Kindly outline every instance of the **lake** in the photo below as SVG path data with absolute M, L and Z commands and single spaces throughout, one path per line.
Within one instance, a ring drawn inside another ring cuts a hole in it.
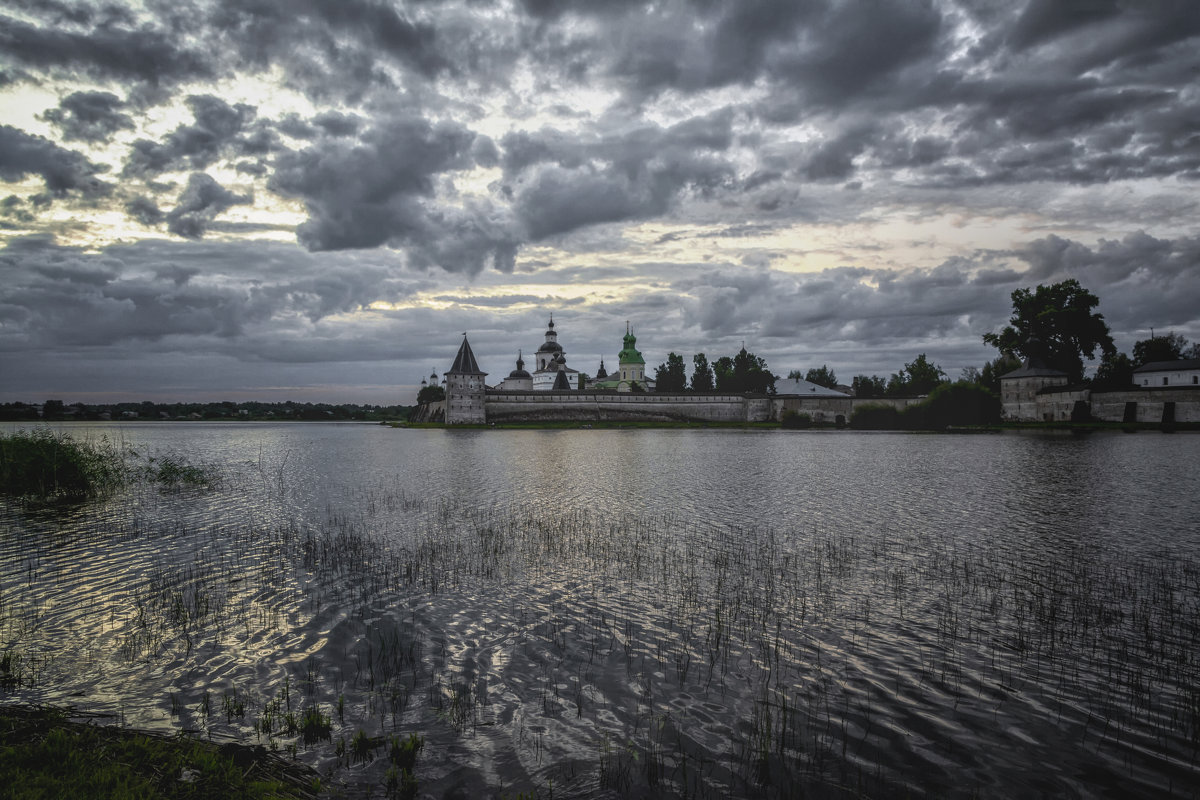
M 938 435 L 838 431 L 646 430 L 408 430 L 361 424 L 147 423 L 59 425 L 76 438 L 113 441 L 138 461 L 170 454 L 213 467 L 222 477 L 216 488 L 167 491 L 141 483 L 109 499 L 43 510 L 0 501 L 0 694 L 6 700 L 47 702 L 110 713 L 128 725 L 258 743 L 296 754 L 352 796 L 386 793 L 389 738 L 418 732 L 426 741 L 416 766 L 422 795 L 524 797 L 1197 796 L 1200 763 L 1200 436 L 1149 433 Z M 305 736 L 305 714 L 329 719 L 328 735 Z

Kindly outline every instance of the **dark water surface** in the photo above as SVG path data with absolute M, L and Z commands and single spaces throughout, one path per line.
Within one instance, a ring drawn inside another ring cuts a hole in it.
M 942 436 L 874 433 L 647 430 L 509 431 L 400 430 L 355 424 L 143 423 L 62 426 L 79 438 L 107 437 L 143 457 L 171 453 L 218 466 L 224 479 L 216 489 L 166 492 L 147 486 L 67 510 L 0 506 L 0 696 L 120 713 L 129 725 L 244 739 L 294 751 L 353 795 L 385 796 L 388 736 L 420 732 L 427 740 L 417 766 L 421 793 L 431 796 L 967 796 L 1196 797 L 1200 774 L 1200 436 L 1148 434 Z M 307 744 L 289 723 L 311 709 L 331 717 L 331 740 Z M 356 759 L 351 742 L 361 729 L 376 745 Z

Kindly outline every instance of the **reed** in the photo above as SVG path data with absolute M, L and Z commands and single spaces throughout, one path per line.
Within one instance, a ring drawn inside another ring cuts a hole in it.
M 1124 758 L 1138 788 L 1184 786 L 1197 773 L 1200 723 L 1200 566 L 1164 550 L 1126 558 L 1086 539 L 1030 553 L 963 531 L 846 530 L 816 525 L 800 530 L 578 508 L 461 507 L 442 499 L 416 500 L 399 488 L 366 490 L 319 522 L 253 518 L 198 531 L 122 530 L 131 544 L 162 536 L 187 547 L 174 561 L 146 566 L 108 614 L 112 641 L 128 642 L 128 662 L 196 664 L 199 652 L 235 652 L 261 634 L 285 643 L 294 628 L 326 626 L 332 613 L 346 632 L 336 647 L 293 652 L 280 643 L 274 657 L 241 669 L 249 684 L 226 681 L 202 696 L 179 688 L 178 719 L 200 716 L 211 731 L 251 737 L 315 761 L 329 759 L 403 797 L 409 769 L 392 752 L 427 748 L 441 758 L 480 735 L 510 743 L 541 790 L 596 786 L 616 794 L 687 797 L 954 794 L 960 774 L 911 769 L 923 759 L 906 741 L 925 736 L 941 763 L 977 766 L 988 757 L 923 725 L 928 717 L 992 743 L 995 730 L 1044 726 L 1057 741 L 1076 742 L 1076 767 Z M 49 583 L 70 587 L 70 571 L 55 570 L 48 546 L 6 572 L 0 624 L 35 637 L 46 612 L 24 596 Z M 9 634 L 0 664 L 0 688 L 30 685 L 29 641 Z M 596 744 L 586 759 L 555 744 L 550 727 Z M 240 491 L 234 475 L 214 491 Z M 454 630 L 457 614 L 475 626 Z M 1028 707 L 1048 710 L 1031 721 Z
M 57 434 L 47 428 L 38 428 L 31 431 L 20 431 L 10 434 L 0 434 L 0 493 L 19 498 L 38 500 L 79 500 L 109 494 L 125 485 L 127 479 L 126 464 L 121 452 L 106 439 L 96 442 L 80 441 L 67 434 Z

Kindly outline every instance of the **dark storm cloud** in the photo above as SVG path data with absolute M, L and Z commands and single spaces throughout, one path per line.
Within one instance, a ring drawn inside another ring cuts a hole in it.
M 47 236 L 8 242 L 0 291 L 0 347 L 44 359 L 45 348 L 112 355 L 188 350 L 292 364 L 393 356 L 404 337 L 443 368 L 453 356 L 454 337 L 426 343 L 434 330 L 503 332 L 546 322 L 456 289 L 463 277 L 516 303 L 555 305 L 592 328 L 598 350 L 621 339 L 612 318 L 642 320 L 647 348 L 749 344 L 754 351 L 887 354 L 889 373 L 922 350 L 977 364 L 991 354 L 978 337 L 1007 320 L 1012 289 L 1076 276 L 1101 298 L 1103 314 L 1121 331 L 1194 326 L 1200 261 L 1189 188 L 1200 176 L 1200 17 L 1192 0 L 1061 2 L 817 0 L 519 1 L 499 7 L 469 0 L 400 4 L 385 0 L 187 0 L 141 3 L 10 0 L 0 15 L 0 91 L 56 92 L 60 103 L 43 114 L 51 139 L 18 129 L 20 109 L 0 132 L 0 179 L 45 182 L 0 202 L 2 232 L 100 233 L 100 254 L 55 245 Z M 169 240 L 103 248 L 102 213 L 122 209 L 131 220 L 177 234 Z M 304 204 L 294 246 L 248 241 L 280 228 L 260 214 L 275 209 L 271 193 Z M 938 227 L 960 220 L 968 226 L 1037 231 L 1019 245 L 986 233 L 992 251 L 971 251 Z M 799 275 L 773 269 L 812 247 L 837 248 L 839 269 Z M 277 101 L 224 93 L 256 91 L 261 81 L 304 93 L 314 107 L 280 115 Z M 453 308 L 379 312 L 369 304 L 405 297 L 419 283 Z M 591 285 L 588 297 L 542 297 L 543 285 Z M 939 241 L 892 243 L 904 219 Z M 163 135 L 158 127 L 183 101 L 186 121 Z M 251 185 L 260 207 L 226 220 L 234 203 L 249 203 Z M 138 140 L 109 165 L 111 142 Z M 110 168 L 123 180 L 101 182 Z
M 178 198 L 176 207 L 164 215 L 169 232 L 185 238 L 200 238 L 215 218 L 233 205 L 251 203 L 253 199 L 250 195 L 238 195 L 222 187 L 210 176 L 205 173 L 194 173 L 189 176 L 188 183 Z
M 1053 48 L 1061 63 L 1081 72 L 1103 69 L 1141 69 L 1159 59 L 1149 55 L 1155 51 L 1163 51 L 1200 33 L 1200 23 L 1194 4 L 1188 0 L 1153 0 L 1144 3 L 1098 0 L 1082 6 L 1050 0 L 1031 0 L 1005 37 L 1005 43 L 1020 51 L 1037 47 Z
M 161 143 L 139 138 L 132 145 L 123 170 L 125 176 L 152 177 L 162 172 L 187 168 L 203 170 L 222 157 L 270 152 L 278 144 L 274 132 L 267 128 L 257 128 L 246 135 L 242 135 L 257 112 L 254 107 L 244 104 L 231 105 L 212 95 L 192 95 L 185 100 L 194 117 L 194 124 L 177 126 Z
M 313 140 L 323 133 L 335 137 L 350 137 L 356 135 L 363 125 L 363 119 L 356 115 L 330 110 L 319 113 L 310 119 L 304 119 L 294 112 L 286 114 L 276 122 L 276 130 L 294 139 Z
M 125 211 L 128 216 L 149 227 L 159 224 L 163 218 L 163 213 L 152 198 L 142 195 L 136 195 L 125 204 Z
M 590 224 L 649 218 L 665 213 L 685 189 L 704 194 L 732 181 L 736 171 L 731 163 L 718 156 L 732 144 L 732 111 L 726 109 L 666 128 L 643 124 L 627 130 L 590 137 L 572 136 L 553 129 L 512 134 L 501 140 L 502 162 L 518 216 L 532 240 L 572 231 Z
M 165 342 L 180 337 L 203 337 L 197 341 L 227 341 L 230 352 L 240 350 L 249 358 L 260 352 L 260 341 L 294 334 L 290 320 L 305 319 L 305 325 L 317 324 L 331 315 L 356 310 L 376 300 L 395 301 L 426 285 L 420 281 L 395 279 L 384 265 L 363 263 L 351 256 L 315 258 L 294 245 L 259 245 L 252 247 L 228 244 L 145 242 L 137 245 L 112 247 L 101 254 L 88 253 L 79 248 L 60 246 L 45 236 L 12 240 L 0 252 L 0 268 L 7 278 L 0 286 L 0 308 L 21 309 L 22 326 L 0 330 L 0 350 L 11 351 L 34 346 L 44 351 L 65 348 L 120 348 L 135 342 Z M 339 354 L 344 360 L 355 354 L 345 349 Z
M 395 84 L 388 70 L 398 68 L 429 79 L 454 69 L 454 63 L 441 51 L 438 33 L 432 24 L 413 19 L 394 4 L 377 0 L 260 0 L 251 4 L 234 0 L 219 0 L 209 9 L 207 23 L 234 52 L 235 58 L 252 70 L 282 65 L 286 82 L 314 96 L 356 101 L 371 87 L 390 87 Z
M 1085 5 L 1057 0 L 1031 0 L 1021 13 L 1007 40 L 1016 48 L 1021 49 L 1035 45 L 1081 27 L 1089 27 L 1119 14 L 1124 3 L 1119 0 L 1092 0 Z
M 44 137 L 32 135 L 8 125 L 0 125 L 0 180 L 17 181 L 32 173 L 41 176 L 49 193 L 59 198 L 77 190 L 85 196 L 99 196 L 107 194 L 112 186 L 96 177 L 103 172 L 105 167 L 93 163 L 76 151 L 64 149 Z
M 1101 299 L 1100 309 L 1115 331 L 1145 330 L 1150 327 L 1182 326 L 1196 323 L 1196 301 L 1200 294 L 1200 236 L 1162 239 L 1137 231 L 1119 240 L 1102 240 L 1094 247 L 1053 235 L 1032 242 L 1016 251 L 1016 256 L 1029 267 L 1022 277 L 1026 285 L 1049 283 L 1074 277 Z
M 283 153 L 277 158 L 269 186 L 275 193 L 304 200 L 310 218 L 297 231 L 299 240 L 313 251 L 384 246 L 405 247 L 414 266 L 440 266 L 449 271 L 476 273 L 489 264 L 503 271 L 511 271 L 516 247 L 503 212 L 486 200 L 472 200 L 459 207 L 437 203 L 435 182 L 446 172 L 471 168 L 474 133 L 457 123 L 433 123 L 414 115 L 404 114 L 380 119 L 355 143 L 340 137 L 324 137 L 303 150 Z
M 25 200 L 15 195 L 9 195 L 0 201 L 0 214 L 6 217 L 10 217 L 17 222 L 24 224 L 35 222 L 35 216 L 29 211 Z
M 102 91 L 77 91 L 62 99 L 58 108 L 46 110 L 41 117 L 59 127 L 65 141 L 106 142 L 116 131 L 134 128 L 133 118 L 121 110 L 127 106 L 117 95 Z
M 85 12 L 71 20 L 56 12 L 54 7 L 31 4 L 30 13 L 48 12 L 37 24 L 0 15 L 0 57 L 28 70 L 70 75 L 81 74 L 100 80 L 133 81 L 156 85 L 214 77 L 215 69 L 208 56 L 186 46 L 176 34 L 151 25 L 136 26 L 117 6 L 111 11 Z
M 592 40 L 575 40 L 573 48 L 603 63 L 592 71 L 606 71 L 628 88 L 634 101 L 669 90 L 688 92 L 733 85 L 749 85 L 760 79 L 779 84 L 774 111 L 793 118 L 801 106 L 786 110 L 780 107 L 791 91 L 807 105 L 843 105 L 861 96 L 880 96 L 905 80 L 910 70 L 930 71 L 930 58 L 944 31 L 942 16 L 930 2 L 891 3 L 851 0 L 799 3 L 788 0 L 750 0 L 736 3 L 701 3 L 673 2 L 603 6 L 609 25 Z M 544 19 L 556 19 L 564 7 L 554 3 L 554 13 L 543 14 Z

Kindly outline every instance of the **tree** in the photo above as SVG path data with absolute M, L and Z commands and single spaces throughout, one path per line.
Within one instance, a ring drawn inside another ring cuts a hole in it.
M 52 399 L 44 402 L 42 410 L 42 416 L 46 419 L 58 419 L 64 417 L 64 403 L 60 400 Z
M 691 381 L 691 387 L 693 391 L 711 391 L 714 387 L 714 378 L 712 369 L 709 365 L 706 357 L 704 353 L 696 353 L 693 358 L 694 370 Z
M 719 391 L 737 391 L 734 384 L 733 359 L 727 356 L 722 356 L 715 361 L 712 366 L 715 379 L 715 388 Z
M 1074 278 L 1048 286 L 1038 285 L 1035 290 L 1019 289 L 1012 293 L 1013 314 L 1008 325 L 999 332 L 983 334 L 983 341 L 996 347 L 1003 352 L 1039 360 L 1047 366 L 1067 373 L 1073 383 L 1081 382 L 1084 373 L 1083 356 L 1093 358 L 1098 347 L 1105 355 L 1116 350 L 1103 315 L 1092 311 L 1099 303 L 1098 298 L 1086 290 Z
M 436 385 L 430 385 L 422 388 L 419 392 L 417 398 L 418 404 L 424 404 L 441 401 L 445 399 L 445 392 L 442 386 Z
M 1110 354 L 1105 354 L 1092 381 L 1092 387 L 1099 389 L 1121 389 L 1130 387 L 1134 384 L 1133 373 L 1134 365 L 1128 356 L 1123 353 L 1114 351 Z
M 903 395 L 926 395 L 939 385 L 946 382 L 946 376 L 939 366 L 929 363 L 925 354 L 921 353 L 911 362 L 906 364 L 900 372 L 892 375 L 887 386 L 887 394 L 892 396 Z
M 921 404 L 923 413 L 915 414 L 914 426 L 940 430 L 950 427 L 989 425 L 1001 421 L 1001 404 L 998 397 L 979 384 L 966 381 L 960 381 L 955 383 L 942 383 L 930 392 L 928 399 Z
M 672 352 L 668 356 L 666 363 L 659 365 L 656 369 L 656 392 L 681 392 L 685 390 L 687 381 L 683 357 Z
M 877 376 L 873 376 L 860 375 L 854 377 L 851 385 L 852 391 L 855 397 L 866 398 L 871 398 L 882 397 L 886 394 L 887 382 L 884 378 Z
M 764 359 L 746 351 L 744 346 L 733 359 L 734 382 L 739 387 L 735 391 L 758 393 L 774 393 L 777 377 L 770 372 Z
M 732 358 L 725 356 L 719 358 L 713 365 L 716 387 L 718 391 L 762 393 L 774 393 L 777 377 L 769 371 L 764 359 L 746 351 L 744 347 Z
M 1164 336 L 1153 336 L 1147 339 L 1136 342 L 1133 348 L 1133 355 L 1132 360 L 1135 367 L 1144 365 L 1149 363 L 1182 360 L 1188 352 L 1188 341 L 1182 336 L 1174 333 L 1170 333 Z
M 819 368 L 809 369 L 803 378 L 812 383 L 831 389 L 836 389 L 838 384 L 836 376 L 833 370 L 830 369 L 825 365 Z
M 1009 353 L 1003 353 L 994 360 L 986 363 L 981 370 L 978 383 L 998 396 L 1001 394 L 1000 377 L 1021 367 L 1021 361 Z

